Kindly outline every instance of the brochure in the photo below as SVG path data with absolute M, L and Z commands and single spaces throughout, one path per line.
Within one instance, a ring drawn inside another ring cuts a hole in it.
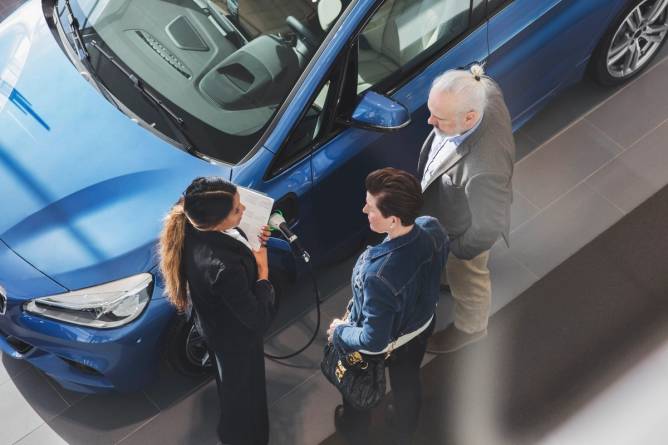
M 274 201 L 272 198 L 263 193 L 248 188 L 237 186 L 241 202 L 246 208 L 239 226 L 245 233 L 252 248 L 257 251 L 261 247 L 259 238 L 263 226 L 267 224 L 270 216 Z

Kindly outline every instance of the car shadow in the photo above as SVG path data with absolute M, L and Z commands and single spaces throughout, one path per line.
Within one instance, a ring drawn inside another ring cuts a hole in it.
M 5 375 L 0 372 L 0 389 L 3 382 L 11 383 L 14 398 L 32 411 L 30 423 L 38 426 L 47 423 L 48 429 L 70 444 L 111 443 L 140 443 L 146 435 L 163 434 L 154 430 L 163 429 L 162 423 L 171 423 L 166 427 L 172 435 L 164 438 L 165 443 L 216 443 L 215 424 L 219 413 L 215 385 L 211 374 L 185 376 L 173 369 L 165 360 L 161 360 L 157 379 L 141 391 L 127 394 L 84 394 L 66 390 L 55 381 L 29 363 L 1 354 Z M 287 286 L 281 308 L 267 335 L 267 342 L 272 342 L 282 332 L 288 328 L 301 325 L 303 317 L 315 307 L 313 284 L 307 276 Z M 359 252 L 315 271 L 323 304 L 343 286 L 348 286 L 351 270 Z M 315 324 L 303 325 L 295 349 L 308 342 Z M 286 362 L 273 361 L 286 368 L 299 367 L 299 360 Z M 329 321 L 324 314 L 321 321 L 321 332 Z M 290 353 L 291 344 L 277 352 Z M 154 444 L 155 437 L 149 439 Z

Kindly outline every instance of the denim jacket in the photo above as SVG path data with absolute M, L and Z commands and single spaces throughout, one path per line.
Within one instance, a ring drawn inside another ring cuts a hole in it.
M 433 315 L 439 298 L 440 277 L 448 254 L 448 240 L 445 232 L 436 218 L 425 216 L 416 219 L 413 229 L 405 235 L 394 239 L 386 239 L 379 245 L 367 248 L 357 260 L 352 276 L 352 298 L 348 308 L 350 312 L 347 322 L 336 327 L 333 336 L 333 344 L 342 351 L 349 352 L 361 349 L 377 353 L 400 336 L 417 330 Z

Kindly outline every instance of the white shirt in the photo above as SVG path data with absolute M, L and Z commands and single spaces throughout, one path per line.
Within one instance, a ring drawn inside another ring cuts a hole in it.
M 478 128 L 482 119 L 482 115 L 477 123 L 469 130 L 465 133 L 451 136 L 443 135 L 439 134 L 439 132 L 435 132 L 425 167 L 421 183 L 422 189 L 425 190 L 426 185 L 430 183 L 432 177 L 435 172 L 452 153 L 463 143 L 466 138 Z
M 248 240 L 243 236 L 241 234 L 236 228 L 231 228 L 233 229 L 228 229 L 222 232 L 222 233 L 231 237 L 247 246 L 252 252 L 252 248 Z

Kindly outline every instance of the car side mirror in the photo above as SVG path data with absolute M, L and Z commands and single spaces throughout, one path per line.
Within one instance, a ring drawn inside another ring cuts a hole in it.
M 405 127 L 410 124 L 411 120 L 410 114 L 406 107 L 400 103 L 389 97 L 372 91 L 367 91 L 362 95 L 353 112 L 350 120 L 346 123 L 353 127 L 383 132 L 390 132 L 398 130 Z

